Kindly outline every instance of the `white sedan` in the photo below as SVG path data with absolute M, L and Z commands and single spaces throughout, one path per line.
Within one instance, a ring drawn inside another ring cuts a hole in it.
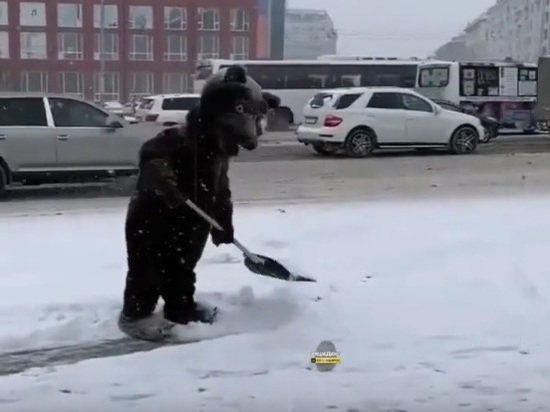
M 296 132 L 298 141 L 307 145 L 311 144 L 318 153 L 328 155 L 342 149 L 351 157 L 366 157 L 371 155 L 375 149 L 408 148 L 445 149 L 454 154 L 469 154 L 474 152 L 480 139 L 485 132 L 478 118 L 464 113 L 446 110 L 423 96 L 409 89 L 385 87 L 328 90 L 317 94 L 309 101 L 304 109 L 304 121 Z

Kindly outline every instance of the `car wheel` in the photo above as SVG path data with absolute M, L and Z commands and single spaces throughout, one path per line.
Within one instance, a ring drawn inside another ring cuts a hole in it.
M 326 143 L 316 143 L 312 144 L 313 149 L 319 154 L 322 155 L 327 156 L 335 154 L 338 150 L 338 146 L 332 144 Z
M 351 131 L 346 138 L 345 145 L 345 150 L 347 155 L 351 157 L 358 158 L 362 158 L 371 156 L 376 146 L 376 137 L 373 131 L 366 128 L 359 128 Z
M 479 139 L 477 131 L 473 128 L 469 126 L 461 126 L 452 133 L 449 144 L 450 148 L 450 152 L 454 154 L 470 154 L 474 152 L 477 146 Z

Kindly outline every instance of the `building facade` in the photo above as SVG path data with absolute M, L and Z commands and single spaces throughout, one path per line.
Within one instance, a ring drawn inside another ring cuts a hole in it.
M 296 9 L 287 9 L 285 21 L 284 50 L 284 59 L 293 60 L 306 59 L 315 59 L 319 56 L 324 55 L 333 55 L 337 54 L 337 42 L 338 38 L 333 21 L 326 10 Z
M 284 56 L 284 40 L 285 24 L 286 0 L 258 0 L 258 8 L 257 43 L 258 49 L 256 54 L 259 59 L 267 59 L 282 60 Z
M 154 2 L 143 0 L 52 0 L 33 1 L 9 0 L 0 2 L 0 89 L 12 91 L 57 92 L 78 95 L 87 99 L 128 101 L 132 98 L 155 93 L 176 93 L 191 90 L 191 78 L 197 59 L 214 58 L 246 59 L 255 57 L 258 13 L 257 0 L 158 0 Z
M 501 60 L 507 58 L 528 62 L 536 62 L 539 56 L 549 54 L 550 50 L 550 0 L 499 0 L 481 16 L 465 28 L 463 36 L 470 58 L 475 59 Z M 435 57 L 439 57 L 437 51 Z
M 441 60 L 460 60 L 458 61 L 472 60 L 472 55 L 467 45 L 466 35 L 462 34 L 455 37 L 435 51 L 434 58 Z

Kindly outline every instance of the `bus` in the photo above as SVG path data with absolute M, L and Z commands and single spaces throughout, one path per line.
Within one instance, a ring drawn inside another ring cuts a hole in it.
M 417 91 L 429 98 L 445 100 L 458 104 L 466 110 L 495 118 L 503 129 L 513 129 L 525 132 L 532 132 L 536 130 L 535 108 L 536 104 L 538 69 L 536 64 L 504 61 L 498 62 L 474 62 L 438 61 L 420 63 L 419 70 Z
M 334 61 L 308 60 L 300 61 L 292 60 L 247 60 L 243 61 L 221 60 L 207 60 L 198 63 L 196 72 L 194 76 L 194 93 L 200 93 L 207 79 L 222 68 L 235 64 L 243 65 L 247 70 L 248 74 L 258 82 L 263 89 L 277 95 L 281 100 L 281 106 L 268 119 L 270 129 L 288 129 L 289 125 L 298 124 L 303 121 L 303 110 L 308 101 L 318 92 L 326 89 L 373 86 L 386 86 L 410 88 L 414 88 L 416 83 L 418 66 L 421 61 L 379 58 L 375 60 L 346 61 L 338 60 Z

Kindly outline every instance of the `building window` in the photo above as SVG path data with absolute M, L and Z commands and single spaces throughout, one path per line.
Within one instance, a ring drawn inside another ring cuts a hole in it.
M 20 5 L 20 26 L 46 27 L 46 12 L 45 3 L 31 2 L 21 2 Z
M 73 95 L 77 97 L 84 97 L 84 84 L 83 77 L 82 73 L 78 72 L 61 72 L 59 80 L 60 91 L 64 94 L 68 94 Z
M 131 74 L 131 94 L 130 99 L 138 98 L 144 96 L 150 95 L 154 93 L 154 74 L 150 72 L 136 72 Z
M 4 31 L 0 32 L 0 59 L 8 59 L 10 58 L 9 39 L 9 34 L 7 31 Z
M 119 74 L 115 72 L 106 72 L 102 73 L 96 73 L 94 77 L 94 101 L 119 101 L 120 93 L 120 89 Z
M 0 25 L 3 26 L 7 26 L 9 22 L 8 11 L 8 3 L 5 1 L 0 1 Z
M 119 59 L 119 39 L 117 34 L 113 33 L 103 33 L 103 37 L 100 33 L 96 33 L 94 37 L 94 60 L 111 60 L 111 61 Z
M 198 30 L 219 30 L 220 26 L 220 12 L 218 8 L 198 8 Z
M 187 50 L 186 37 L 181 35 L 166 35 L 166 50 L 162 58 L 166 61 L 187 61 Z
M 182 7 L 164 7 L 164 26 L 166 30 L 186 30 L 187 26 L 187 12 L 186 8 Z
M 57 5 L 57 15 L 58 27 L 63 28 L 82 28 L 82 4 L 72 4 L 62 3 Z
M 215 35 L 201 35 L 199 38 L 199 45 L 198 49 L 199 51 L 198 60 L 209 59 L 215 59 L 219 58 L 220 50 L 220 41 L 219 36 Z
M 234 36 L 232 39 L 232 49 L 230 59 L 233 60 L 248 60 L 249 56 L 249 36 Z
M 11 83 L 9 79 L 10 77 L 10 73 L 9 73 L 4 72 L 0 74 L 0 91 L 10 91 L 12 88 Z
M 83 60 L 83 45 L 82 34 L 78 33 L 70 33 L 58 33 L 58 39 L 57 43 L 58 47 L 58 60 Z
M 241 32 L 248 32 L 250 28 L 249 19 L 249 14 L 247 10 L 238 8 L 232 8 L 230 12 L 230 18 L 231 16 L 230 25 L 232 31 Z
M 26 92 L 47 92 L 48 87 L 48 77 L 47 72 L 35 71 L 26 71 L 21 73 L 21 91 Z
M 150 6 L 129 6 L 129 29 L 135 29 L 140 30 L 153 29 L 153 8 Z
M 34 32 L 21 32 L 20 37 L 21 42 L 20 47 L 21 59 L 47 59 L 47 38 L 46 33 Z
M 94 28 L 101 28 L 103 25 L 103 28 L 111 29 L 118 28 L 119 24 L 118 19 L 118 5 L 99 5 L 95 4 L 94 7 Z
M 135 61 L 153 61 L 153 37 L 149 35 L 135 34 L 131 36 L 129 59 Z
M 163 93 L 183 93 L 187 92 L 187 82 L 188 76 L 184 73 L 176 72 L 178 73 L 163 73 Z

